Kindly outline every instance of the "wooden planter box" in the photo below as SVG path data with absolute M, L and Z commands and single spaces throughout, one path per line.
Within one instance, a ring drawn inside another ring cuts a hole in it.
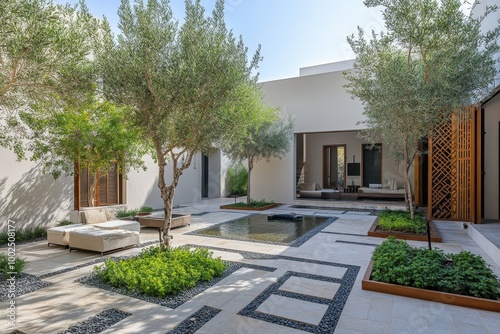
M 283 205 L 280 203 L 275 203 L 264 206 L 256 208 L 244 207 L 238 207 L 231 205 L 226 205 L 220 206 L 220 209 L 242 210 L 253 211 L 262 211 L 277 207 Z
M 368 232 L 368 236 L 386 238 L 390 236 L 394 236 L 397 239 L 419 241 L 427 241 L 427 235 L 422 235 L 412 234 L 401 232 L 393 232 L 377 231 L 375 230 L 378 225 L 378 216 L 375 221 L 372 225 Z M 442 242 L 442 238 L 434 223 L 430 220 L 431 240 L 433 242 Z
M 420 299 L 447 304 L 496 312 L 500 312 L 500 301 L 479 298 L 436 291 L 423 289 L 387 283 L 370 280 L 373 267 L 373 261 L 371 261 L 366 271 L 362 281 L 362 289 L 367 290 L 391 294 Z

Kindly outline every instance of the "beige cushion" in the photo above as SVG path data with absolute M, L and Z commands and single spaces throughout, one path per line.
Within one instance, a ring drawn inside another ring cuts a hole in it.
M 105 211 L 101 209 L 102 210 L 88 210 L 84 211 L 85 223 L 87 224 L 91 224 L 102 223 L 107 221 L 107 219 Z
M 104 208 L 105 212 L 107 220 L 108 221 L 114 220 L 116 219 L 116 215 L 114 211 L 109 208 L 105 208 L 105 210 Z

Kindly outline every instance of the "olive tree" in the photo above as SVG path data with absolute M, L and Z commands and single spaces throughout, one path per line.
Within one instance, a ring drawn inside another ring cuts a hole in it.
M 31 160 L 42 162 L 45 171 L 49 172 L 57 179 L 61 174 L 72 175 L 75 170 L 75 162 L 80 166 L 87 169 L 92 176 L 89 188 L 88 206 L 95 206 L 94 196 L 100 173 L 104 173 L 111 169 L 118 167 L 122 173 L 132 168 L 144 167 L 142 157 L 145 152 L 145 145 L 142 144 L 140 130 L 128 117 L 127 108 L 119 108 L 108 102 L 97 100 L 94 96 L 90 96 L 78 106 L 72 108 L 51 110 L 46 106 L 36 106 L 29 112 L 20 112 L 20 118 L 29 126 L 31 135 L 28 148 L 31 153 Z
M 106 97 L 117 103 L 130 106 L 132 112 L 130 116 L 144 131 L 152 145 L 153 156 L 158 166 L 158 185 L 164 205 L 165 220 L 164 231 L 164 245 L 170 248 L 171 242 L 170 230 L 172 213 L 172 205 L 177 184 L 184 171 L 190 166 L 194 156 L 200 152 L 208 153 L 226 132 L 237 131 L 240 123 L 238 113 L 231 101 L 238 101 L 239 87 L 257 80 L 251 74 L 260 59 L 258 50 L 250 61 L 247 57 L 247 50 L 241 38 L 236 39 L 224 23 L 224 1 L 218 0 L 210 17 L 205 15 L 205 11 L 199 0 L 185 2 L 185 19 L 181 26 L 173 17 L 168 0 L 136 1 L 132 7 L 128 0 L 122 0 L 119 11 L 121 33 L 116 40 L 108 30 L 106 47 L 96 56 L 102 67 L 103 87 Z M 166 169 L 169 164 L 172 169 L 171 179 L 167 182 Z
M 247 203 L 249 204 L 251 200 L 251 188 L 250 184 L 252 171 L 255 163 L 263 159 L 269 160 L 273 157 L 280 158 L 290 151 L 293 136 L 294 124 L 291 118 L 280 118 L 279 110 L 265 105 L 262 99 L 262 95 L 258 87 L 252 86 L 246 86 L 242 92 L 242 98 L 237 108 L 242 113 L 245 115 L 245 122 L 239 132 L 230 135 L 225 138 L 224 147 L 224 153 L 228 155 L 234 161 L 246 161 L 248 173 L 247 176 Z
M 369 7 L 381 6 L 387 32 L 378 36 L 374 32 L 370 41 L 365 40 L 364 33 L 360 28 L 357 37 L 353 35 L 347 38 L 356 56 L 353 70 L 344 73 L 347 80 L 346 90 L 364 103 L 365 125 L 367 129 L 362 134 L 366 139 L 374 143 L 380 140 L 387 144 L 395 160 L 403 165 L 407 205 L 413 218 L 414 212 L 409 172 L 414 159 L 419 150 L 419 141 L 428 136 L 432 136 L 432 130 L 442 121 L 448 119 L 451 113 L 477 102 L 488 93 L 496 73 L 493 55 L 498 51 L 499 47 L 496 41 L 500 33 L 500 27 L 483 35 L 480 30 L 481 21 L 484 17 L 476 19 L 464 14 L 460 8 L 463 4 L 461 0 L 423 0 L 419 1 L 405 0 L 367 0 L 363 3 Z M 497 8 L 488 7 L 486 15 Z
M 91 88 L 95 80 L 91 57 L 102 22 L 90 15 L 82 0 L 78 6 L 58 5 L 49 0 L 2 0 L 0 4 L 0 35 L 2 40 L 0 44 L 0 145 L 14 149 L 20 159 L 24 157 L 22 141 L 26 132 L 18 117 L 18 110 L 28 111 L 32 103 L 49 103 L 52 107 L 66 105 L 70 103 L 78 103 Z

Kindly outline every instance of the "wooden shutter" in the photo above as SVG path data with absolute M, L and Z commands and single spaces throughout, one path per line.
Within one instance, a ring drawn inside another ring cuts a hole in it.
M 96 187 L 95 200 L 96 202 L 95 206 L 99 206 L 121 204 L 122 195 L 120 186 L 122 177 L 119 173 L 119 166 L 116 162 L 115 167 L 103 173 L 99 173 L 99 180 Z M 88 207 L 88 202 L 90 186 L 93 179 L 93 177 L 87 168 L 83 168 L 80 166 L 78 173 L 75 172 L 75 209 L 77 210 L 81 207 Z M 79 207 L 77 207 L 76 202 L 78 200 Z

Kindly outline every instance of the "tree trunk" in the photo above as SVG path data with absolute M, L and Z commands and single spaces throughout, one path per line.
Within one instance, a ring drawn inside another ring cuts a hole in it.
M 253 168 L 253 158 L 251 157 L 249 158 L 248 159 L 248 167 L 247 186 L 247 204 L 250 204 L 251 198 L 250 190 L 251 190 L 250 182 L 251 180 L 251 172 Z
M 404 183 L 405 191 L 405 198 L 407 206 L 407 208 L 410 212 L 410 216 L 413 221 L 415 219 L 415 215 L 411 190 L 411 184 L 409 178 L 409 168 L 411 167 L 411 163 L 409 161 L 409 157 L 407 145 L 405 143 L 404 154 L 404 177 L 405 185 Z
M 95 205 L 95 198 L 96 188 L 98 180 L 98 172 L 93 172 L 95 173 L 92 173 L 93 180 L 92 181 L 89 188 L 88 199 L 88 206 L 90 207 L 94 207 Z
M 169 189 L 165 192 L 165 197 L 161 194 L 164 201 L 164 219 L 163 238 L 163 242 L 162 246 L 169 249 L 172 245 L 172 237 L 170 233 L 171 224 L 172 218 L 172 207 L 175 189 L 175 188 L 166 187 Z
M 169 248 L 172 246 L 172 237 L 170 233 L 172 217 L 172 207 L 175 191 L 180 177 L 183 173 L 183 170 L 189 167 L 191 163 L 193 155 L 193 152 L 187 153 L 187 159 L 183 158 L 180 168 L 178 165 L 178 160 L 184 154 L 182 153 L 177 154 L 172 151 L 168 152 L 171 158 L 173 175 L 172 176 L 172 183 L 167 186 L 165 179 L 165 174 L 166 160 L 160 145 L 155 140 L 155 147 L 157 155 L 159 172 L 158 170 L 158 185 L 164 204 L 164 216 L 163 239 L 162 247 Z

